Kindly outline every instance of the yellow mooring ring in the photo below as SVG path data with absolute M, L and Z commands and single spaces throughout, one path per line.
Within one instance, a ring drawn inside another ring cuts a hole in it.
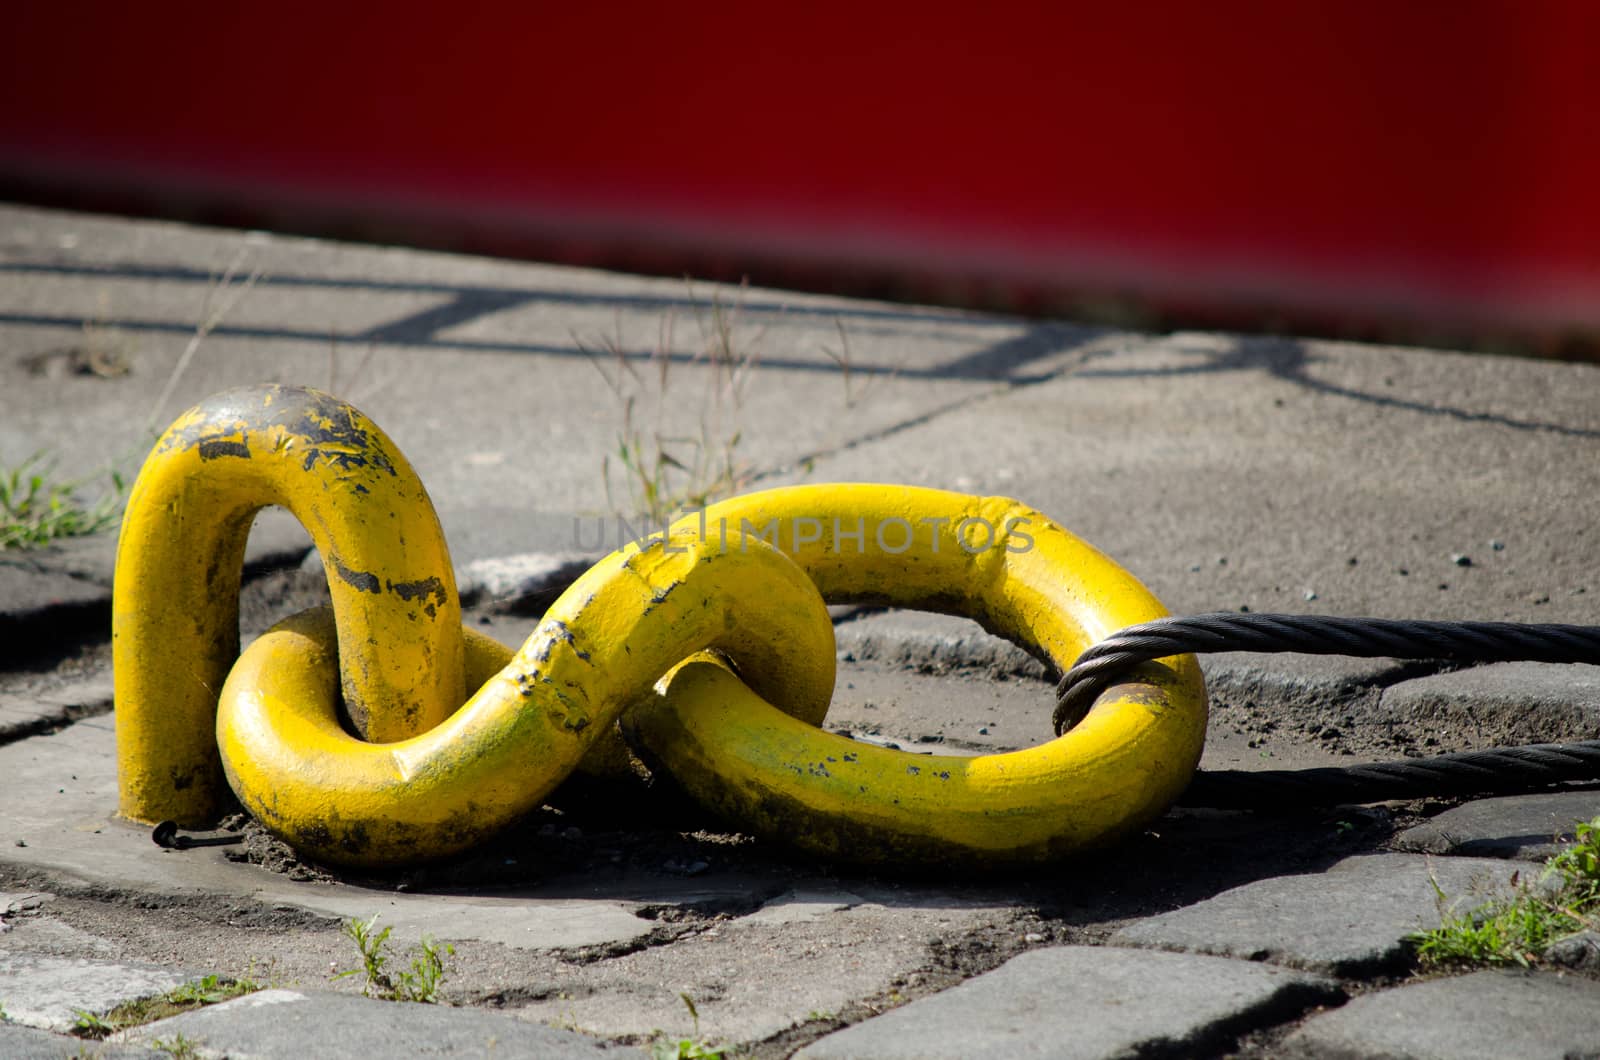
M 1084 720 L 1063 735 L 1031 749 L 973 757 L 913 754 L 850 740 L 795 721 L 768 707 L 722 665 L 693 660 L 662 681 L 660 694 L 625 718 L 624 730 L 698 800 L 755 834 L 783 839 L 816 853 L 864 863 L 1004 863 L 1052 859 L 1117 837 L 1159 815 L 1184 790 L 1199 760 L 1206 726 L 1206 699 L 1199 666 L 1190 654 L 1149 663 L 1101 695 Z M 722 526 L 782 535 L 782 545 L 831 603 L 862 602 L 966 615 L 990 631 L 1043 654 L 1063 673 L 1083 649 L 1125 626 L 1167 614 L 1147 590 L 1113 561 L 1036 511 L 1011 500 L 892 485 L 852 484 L 793 487 L 733 498 L 675 526 L 715 536 Z
M 669 535 L 620 548 L 573 583 L 516 653 L 461 627 L 447 553 L 425 493 L 391 443 L 354 409 L 316 392 L 266 386 L 220 396 L 179 419 L 144 467 L 124 524 L 115 605 L 117 712 L 123 814 L 196 823 L 215 810 L 214 790 L 202 784 L 221 765 L 238 798 L 271 829 L 314 858 L 371 867 L 438 857 L 466 849 L 536 806 L 578 765 L 603 772 L 621 757 L 617 724 L 644 759 L 740 828 L 832 857 L 873 863 L 1003 863 L 1049 859 L 1114 838 L 1160 814 L 1185 787 L 1199 758 L 1206 722 L 1205 690 L 1192 655 L 1155 661 L 1101 695 L 1085 719 L 1062 736 L 1028 750 L 970 758 L 900 753 L 820 731 L 835 677 L 832 629 L 823 602 L 870 602 L 963 614 L 1067 667 L 1084 648 L 1118 629 L 1166 614 L 1126 571 L 1037 512 L 1009 500 L 898 486 L 853 484 L 783 488 L 731 499 L 675 523 Z M 333 613 L 309 611 L 281 623 L 245 650 L 215 697 L 249 516 L 268 502 L 286 505 L 312 530 L 334 589 Z M 438 709 L 451 688 L 477 688 L 458 710 Z M 340 725 L 341 684 L 350 728 Z M 384 681 L 404 690 L 384 701 Z

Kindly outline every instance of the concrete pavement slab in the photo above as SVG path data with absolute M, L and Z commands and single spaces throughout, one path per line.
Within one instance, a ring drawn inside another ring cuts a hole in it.
M 1026 650 L 985 632 L 975 621 L 957 616 L 902 610 L 894 610 L 867 614 L 835 624 L 836 644 L 841 657 L 849 661 L 875 662 L 933 673 L 974 671 L 991 676 L 1023 676 L 1041 680 L 1050 676 L 1050 670 Z
M 1344 996 L 1333 980 L 1270 966 L 1214 957 L 1160 953 L 1105 947 L 1068 946 L 1034 950 L 953 988 L 824 1037 L 795 1054 L 802 1060 L 955 1060 L 986 1055 L 1095 1060 L 1105 1057 L 1143 1055 L 1200 1055 L 1259 1025 L 1289 1018 L 1314 1005 L 1340 1002 Z
M 357 403 L 395 439 L 433 494 L 458 563 L 520 552 L 571 548 L 572 516 L 610 514 L 606 470 L 622 511 L 632 511 L 628 470 L 615 459 L 621 442 L 638 442 L 688 465 L 716 466 L 746 480 L 891 433 L 1019 380 L 1056 372 L 1101 333 L 1065 325 L 711 285 L 4 207 L 0 220 L 0 339 L 17 355 L 4 366 L 6 416 L 0 419 L 0 455 L 49 445 L 63 468 L 99 467 L 108 451 L 143 455 L 147 421 L 160 426 L 205 396 L 246 382 L 281 381 L 321 386 Z M 38 372 L 29 367 L 54 349 L 96 341 L 116 345 L 128 369 L 113 378 Z M 58 427 L 67 413 L 101 429 L 69 434 Z M 200 326 L 225 309 L 189 358 L 184 357 Z
M 1461 914 L 1483 903 L 1496 889 L 1505 890 L 1516 866 L 1490 859 L 1440 858 L 1395 854 L 1347 858 L 1321 873 L 1279 877 L 1246 884 L 1187 907 L 1132 923 L 1112 936 L 1115 943 L 1220 955 L 1250 960 L 1269 960 L 1296 967 L 1342 975 L 1365 975 L 1401 968 L 1406 962 L 1406 937 L 1414 932 L 1439 926 L 1442 910 Z M 1441 903 L 1435 885 L 1448 897 Z
M 8 743 L 25 736 L 63 725 L 84 716 L 109 713 L 112 708 L 113 690 L 109 673 L 95 672 L 81 678 L 43 690 L 24 692 L 0 691 L 0 744 Z
M 1547 947 L 1541 957 L 1558 968 L 1565 968 L 1593 973 L 1600 973 L 1600 931 L 1589 930 L 1576 933 L 1558 940 Z
M 1129 335 L 1102 342 L 1082 366 L 1028 386 L 1009 388 L 873 443 L 818 460 L 815 479 L 902 482 L 1018 497 L 1090 541 L 1139 576 L 1174 613 L 1249 609 L 1392 617 L 1592 622 L 1594 515 L 1600 492 L 1600 367 L 1296 339 L 1181 333 L 1155 340 Z
M 562 969 L 558 977 L 541 983 L 519 1015 L 607 1036 L 647 1037 L 660 1030 L 672 1038 L 699 1036 L 721 1042 L 757 1042 L 813 1020 L 827 1020 L 865 998 L 886 996 L 926 968 L 930 946 L 1009 921 L 1014 914 L 1010 897 L 999 893 L 986 902 L 915 891 L 899 897 L 822 895 L 801 903 L 779 901 L 776 908 L 707 925 L 665 947 L 646 948 L 601 962 Z M 698 1025 L 681 997 L 687 994 L 698 1012 Z
M 1556 974 L 1520 971 L 1483 971 L 1464 976 L 1415 983 L 1358 997 L 1342 1008 L 1315 1015 L 1283 1042 L 1283 1055 L 1328 1060 L 1381 1057 L 1397 1060 L 1502 1060 L 1507 1057 L 1558 1060 L 1600 1056 L 1600 1036 L 1595 1015 L 1600 1012 L 1600 982 Z
M 628 941 L 649 935 L 657 926 L 636 911 L 666 899 L 702 900 L 717 887 L 715 879 L 688 881 L 671 896 L 640 894 L 634 898 L 588 897 L 565 888 L 550 898 L 523 890 L 489 894 L 418 894 L 341 885 L 301 883 L 226 858 L 221 847 L 169 852 L 152 843 L 147 829 L 113 819 L 116 805 L 115 756 L 111 716 L 83 720 L 55 734 L 30 738 L 0 748 L 0 804 L 7 805 L 7 861 L 123 889 L 240 894 L 332 917 L 365 919 L 380 913 L 398 942 L 413 943 L 425 933 L 444 939 L 480 939 L 522 949 L 581 948 Z
M 1600 665 L 1513 662 L 1492 664 L 1401 682 L 1384 690 L 1380 710 L 1427 731 L 1450 749 L 1506 745 L 1519 743 L 1593 739 L 1600 730 Z
M 1574 824 L 1600 817 L 1600 789 L 1543 793 L 1475 800 L 1443 812 L 1400 833 L 1395 839 L 1396 848 L 1422 853 L 1514 858 L 1530 861 L 1544 861 L 1575 839 Z
M 158 1055 L 153 1050 L 138 1046 L 103 1043 L 87 1043 L 81 1039 L 61 1034 L 57 1034 L 0 1021 L 0 1055 L 10 1060 L 68 1060 L 75 1057 L 91 1056 L 98 1060 L 155 1060 Z
M 193 976 L 156 965 L 57 957 L 29 953 L 0 951 L 0 1004 L 11 1022 L 61 1033 L 73 1029 L 83 1011 L 101 1017 L 118 1005 L 161 994 L 180 986 Z
M 797 889 L 788 891 L 763 905 L 761 909 L 740 919 L 742 925 L 763 924 L 775 925 L 822 920 L 829 914 L 844 911 L 864 903 L 862 897 L 849 892 L 834 890 Z
M 116 1041 L 152 1045 L 186 1038 L 200 1057 L 228 1057 L 237 1060 L 300 1060 L 309 1056 L 336 1060 L 364 1060 L 384 1056 L 509 1057 L 557 1060 L 636 1054 L 636 1050 L 615 1048 L 569 1031 L 522 1022 L 501 1014 L 428 1004 L 390 1002 L 310 990 L 269 989 L 118 1033 Z

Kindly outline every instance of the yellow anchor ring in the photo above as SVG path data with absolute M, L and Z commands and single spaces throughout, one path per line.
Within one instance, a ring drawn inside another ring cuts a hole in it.
M 1202 676 L 1192 654 L 1146 664 L 1132 679 L 1109 688 L 1079 725 L 1045 744 L 1021 751 L 972 757 L 910 754 L 831 735 L 773 710 L 716 662 L 694 661 L 673 672 L 652 702 L 632 712 L 623 725 L 643 750 L 702 803 L 756 834 L 777 837 L 825 856 L 870 863 L 1012 862 L 1050 859 L 1115 838 L 1159 815 L 1186 787 L 1202 751 L 1207 711 Z M 1039 650 L 1064 672 L 1083 649 L 1120 628 L 1166 615 L 1158 601 L 1124 569 L 1041 514 L 1010 500 L 896 486 L 855 484 L 794 487 L 734 498 L 674 526 L 677 531 L 715 534 L 724 526 L 776 538 L 830 602 L 869 602 L 967 615 L 998 635 Z

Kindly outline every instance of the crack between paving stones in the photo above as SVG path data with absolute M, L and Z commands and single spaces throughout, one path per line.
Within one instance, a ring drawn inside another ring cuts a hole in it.
M 48 716 L 42 715 L 30 721 L 20 722 L 0 730 L 0 748 L 33 736 L 54 735 L 84 719 L 112 714 L 114 704 L 111 695 L 85 702 L 66 704 L 48 704 L 59 712 Z
M 594 964 L 602 961 L 626 956 L 646 950 L 669 945 L 685 937 L 697 934 L 706 929 L 704 924 L 697 922 L 663 924 L 642 935 L 628 939 L 582 947 L 554 948 L 546 952 L 565 963 L 581 966 Z

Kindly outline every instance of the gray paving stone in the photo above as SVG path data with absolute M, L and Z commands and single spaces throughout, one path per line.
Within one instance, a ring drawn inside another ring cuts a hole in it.
M 113 530 L 87 537 L 63 539 L 43 549 L 6 553 L 0 560 L 0 619 L 9 624 L 35 621 L 55 607 L 109 605 L 115 563 L 117 536 Z M 311 548 L 309 536 L 286 510 L 269 507 L 258 514 L 248 541 L 245 558 L 246 568 L 276 567 L 295 564 Z
M 1221 958 L 1102 947 L 1067 946 L 1029 952 L 953 988 L 829 1035 L 795 1054 L 805 1060 L 956 1060 L 979 1056 L 1088 1058 L 1190 1052 L 1215 1046 L 1252 1027 L 1292 1017 L 1314 1005 L 1342 1000 L 1343 994 L 1332 980 L 1265 965 Z
M 1544 959 L 1558 966 L 1592 972 L 1600 972 L 1600 931 L 1583 931 L 1558 940 L 1547 947 L 1542 955 Z
M 1368 695 L 1415 669 L 1417 663 L 1383 658 L 1360 658 L 1292 653 L 1265 654 L 1238 652 L 1201 655 L 1200 661 L 1209 694 L 1214 701 L 1240 704 L 1252 701 L 1269 701 L 1314 706 L 1325 711 Z
M 1399 834 L 1394 842 L 1403 850 L 1435 854 L 1511 858 L 1542 861 L 1575 839 L 1574 825 L 1600 816 L 1600 791 L 1567 791 L 1475 800 L 1446 811 Z
M 1048 677 L 1046 667 L 1022 648 L 986 632 L 978 623 L 962 617 L 922 612 L 897 610 L 863 615 L 835 626 L 836 643 L 840 656 L 850 661 L 874 661 L 937 672 L 960 669 L 975 669 L 992 675 Z
M 9 1060 L 65 1060 L 72 1057 L 92 1057 L 96 1060 L 152 1060 L 159 1055 L 146 1048 L 101 1042 L 88 1042 L 77 1038 L 0 1021 L 0 1055 Z
M 4 918 L 31 913 L 36 911 L 55 896 L 47 892 L 26 891 L 22 892 L 0 892 L 0 918 Z
M 1384 691 L 1380 706 L 1384 712 L 1410 719 L 1448 746 L 1484 747 L 1519 743 L 1593 739 L 1600 730 L 1600 666 L 1514 662 L 1489 665 L 1397 683 Z
M 32 733 L 60 726 L 78 718 L 94 714 L 109 713 L 112 708 L 113 684 L 110 672 L 106 671 L 37 693 L 15 692 L 0 693 L 0 743 L 6 743 Z
M 524 1057 L 551 1060 L 621 1054 L 621 1050 L 572 1032 L 525 1022 L 497 1013 L 435 1005 L 388 1002 L 325 992 L 275 989 L 256 993 L 118 1033 L 117 1041 L 149 1044 L 181 1035 L 195 1043 L 201 1056 L 226 1056 L 234 1060 L 319 1057 L 323 1060 L 361 1060 L 399 1056 Z
M 63 571 L 50 569 L 38 553 L 13 553 L 0 562 L 0 606 L 9 618 L 19 622 L 31 620 L 52 607 L 92 604 L 109 600 L 109 590 L 107 586 L 77 578 Z
M 527 552 L 504 556 L 480 558 L 458 567 L 456 574 L 458 590 L 464 598 L 485 597 L 491 602 L 512 602 L 564 587 L 603 557 L 603 553 L 587 553 L 570 551 Z
M 158 966 L 0 951 L 0 1002 L 12 1022 L 48 1030 L 67 1031 L 75 1024 L 78 1009 L 100 1015 L 123 1003 L 163 993 L 180 985 L 191 976 Z
M 117 786 L 113 720 L 110 716 L 81 720 L 56 733 L 0 746 L 0 800 L 8 830 L 1 835 L 7 862 L 69 873 L 117 888 L 254 894 L 259 900 L 281 902 L 328 916 L 366 918 L 380 912 L 398 944 L 412 944 L 424 933 L 451 940 L 482 939 L 521 949 L 574 948 L 637 939 L 650 933 L 657 924 L 633 913 L 642 901 L 564 893 L 552 896 L 531 892 L 457 895 L 368 891 L 354 886 L 306 887 L 249 865 L 228 862 L 220 848 L 179 852 L 162 850 L 150 841 L 148 829 L 114 819 Z M 687 882 L 678 898 L 695 902 L 718 885 L 713 879 Z M 9 846 L 20 838 L 27 846 Z
M 1434 883 L 1448 896 L 1446 908 L 1460 913 L 1481 903 L 1487 894 L 1506 887 L 1516 865 L 1491 859 L 1431 858 L 1407 853 L 1347 858 L 1321 873 L 1267 879 L 1237 887 L 1194 905 L 1132 923 L 1113 936 L 1112 943 L 1215 954 L 1251 960 L 1270 960 L 1297 967 L 1353 976 L 1402 967 L 1406 960 L 1406 935 L 1438 926 L 1442 917 Z
M 666 946 L 652 946 L 603 961 L 569 966 L 538 982 L 518 1017 L 579 1029 L 601 1036 L 647 1038 L 656 1030 L 678 1039 L 697 1035 L 716 1042 L 759 1042 L 802 1023 L 818 1012 L 836 1013 L 859 1001 L 917 981 L 934 947 L 975 932 L 995 930 L 1013 920 L 1016 897 L 987 896 L 981 900 L 914 889 L 894 895 L 862 888 L 860 903 L 820 882 L 796 891 L 812 891 L 818 900 L 808 909 L 818 917 L 797 916 L 767 918 L 760 912 L 707 926 Z M 692 1018 L 681 998 L 686 994 L 695 1001 L 699 1023 Z M 846 909 L 822 912 L 827 905 L 849 905 Z
M 1381 1057 L 1387 1060 L 1539 1060 L 1575 1060 L 1600 1057 L 1600 982 L 1569 976 L 1535 972 L 1484 971 L 1461 977 L 1422 982 L 1359 997 L 1342 1008 L 1313 1016 L 1283 1043 L 1285 1055 L 1331 1060 Z
M 858 895 L 836 890 L 818 890 L 801 888 L 788 891 L 763 905 L 759 910 L 740 919 L 741 924 L 786 924 L 821 920 L 829 914 L 846 910 L 862 904 L 863 899 Z

